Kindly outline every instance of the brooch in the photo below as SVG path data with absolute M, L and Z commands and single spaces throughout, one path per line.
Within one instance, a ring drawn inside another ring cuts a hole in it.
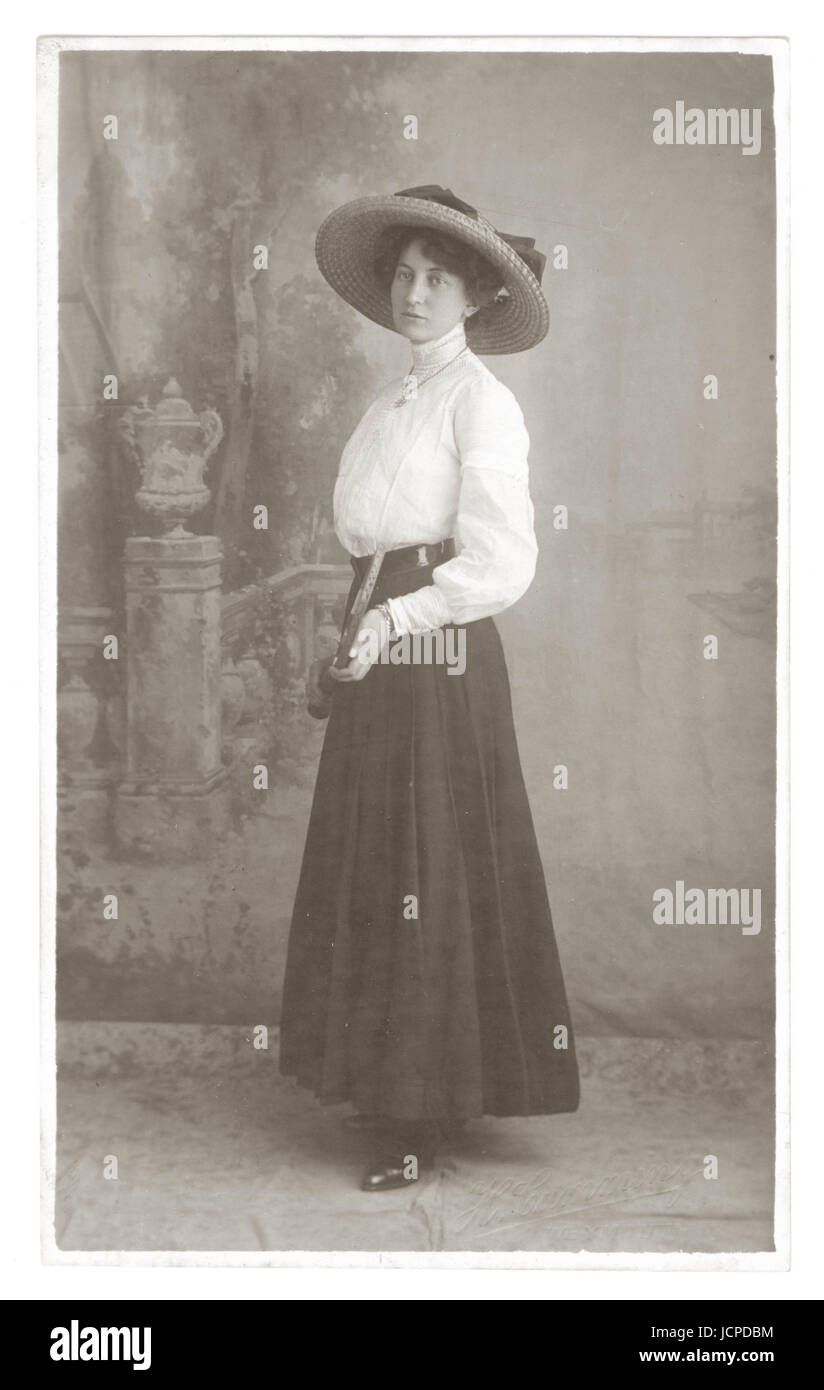
M 403 379 L 401 396 L 394 403 L 395 407 L 402 406 L 416 396 L 418 388 L 418 380 L 416 376 L 411 373 Z
M 394 402 L 396 409 L 416 397 L 420 385 L 431 380 L 465 355 L 469 348 L 464 347 L 456 356 L 433 370 L 428 370 L 426 375 L 421 378 L 412 371 L 403 378 L 401 397 Z

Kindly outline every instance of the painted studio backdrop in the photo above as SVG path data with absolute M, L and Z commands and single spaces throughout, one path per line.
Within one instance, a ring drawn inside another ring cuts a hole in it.
M 738 1046 L 762 1079 L 764 1146 L 771 1134 L 769 1083 L 774 1008 L 775 418 L 774 152 L 771 60 L 742 54 L 207 53 L 96 51 L 60 57 L 59 779 L 58 1018 L 78 1025 L 102 1022 L 276 1027 L 286 939 L 323 729 L 304 713 L 307 665 L 332 644 L 352 572 L 331 528 L 331 495 L 341 447 L 380 384 L 406 370 L 408 347 L 351 310 L 328 287 L 313 262 L 314 233 L 328 211 L 350 198 L 435 182 L 452 189 L 504 231 L 532 236 L 546 254 L 550 336 L 532 353 L 486 360 L 519 399 L 531 438 L 530 472 L 540 553 L 534 585 L 498 622 L 508 656 L 519 744 L 583 1061 L 591 1039 L 654 1039 L 683 1044 L 683 1073 L 695 1082 L 718 1040 Z M 655 142 L 653 112 L 686 106 L 761 110 L 760 147 Z M 681 886 L 760 908 L 759 927 L 677 921 Z M 715 1069 L 731 1104 L 753 1077 Z M 658 890 L 672 893 L 675 923 L 654 920 Z

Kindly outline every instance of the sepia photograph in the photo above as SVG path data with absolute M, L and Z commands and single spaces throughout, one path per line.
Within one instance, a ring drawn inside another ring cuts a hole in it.
M 43 1243 L 46 1260 L 176 1263 L 370 1259 L 606 1265 L 620 1255 L 634 1267 L 776 1269 L 786 1257 L 784 866 L 777 837 L 781 571 L 784 129 L 785 39 L 191 39 L 39 38 L 41 182 L 55 256 L 40 299 L 56 340 L 40 348 L 55 400 L 41 446 L 55 497 L 55 776 L 54 911 L 44 922 L 46 1049 L 55 1069 Z

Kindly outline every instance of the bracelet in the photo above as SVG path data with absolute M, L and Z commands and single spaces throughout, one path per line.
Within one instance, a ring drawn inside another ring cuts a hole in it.
M 393 640 L 397 638 L 398 634 L 395 628 L 394 622 L 391 611 L 385 602 L 376 604 L 376 609 L 387 622 L 389 630 L 389 639 Z

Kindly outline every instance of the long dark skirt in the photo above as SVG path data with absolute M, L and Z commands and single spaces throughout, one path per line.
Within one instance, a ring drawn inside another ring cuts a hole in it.
M 350 1101 L 358 1109 L 408 1120 L 548 1114 L 578 1109 L 578 1070 L 571 1023 L 543 874 L 514 733 L 508 677 L 497 627 L 489 617 L 465 625 L 466 673 L 450 674 L 446 664 L 375 665 L 361 682 L 338 685 L 327 724 L 292 920 L 283 993 L 280 1068 L 327 1103 Z M 374 602 L 431 583 L 431 568 L 380 578 Z

